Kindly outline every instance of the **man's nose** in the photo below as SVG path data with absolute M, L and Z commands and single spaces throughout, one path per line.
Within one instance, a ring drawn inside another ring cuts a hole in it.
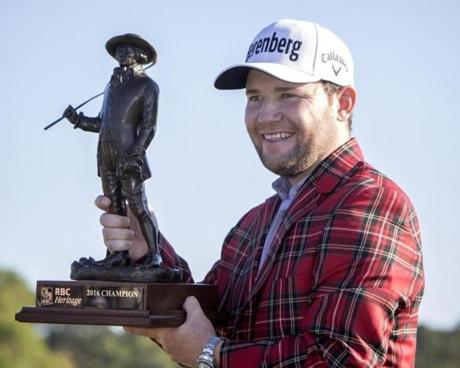
M 260 123 L 270 123 L 280 121 L 282 117 L 282 115 L 281 111 L 279 107 L 276 103 L 270 102 L 264 102 L 260 107 L 257 118 L 257 122 Z

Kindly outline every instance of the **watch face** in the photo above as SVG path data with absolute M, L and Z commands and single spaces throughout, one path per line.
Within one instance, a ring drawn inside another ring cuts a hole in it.
M 197 364 L 197 368 L 213 368 L 213 365 L 211 365 L 208 363 L 203 361 L 199 361 Z

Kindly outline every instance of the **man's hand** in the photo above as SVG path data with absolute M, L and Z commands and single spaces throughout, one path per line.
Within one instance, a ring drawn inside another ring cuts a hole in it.
M 79 116 L 76 110 L 70 105 L 65 109 L 65 110 L 63 113 L 63 117 L 67 118 L 72 124 L 77 124 L 78 120 L 79 120 Z
M 180 326 L 176 328 L 152 328 L 130 327 L 124 327 L 125 330 L 131 333 L 151 338 L 161 346 L 163 350 L 167 352 L 174 361 L 189 367 L 196 367 L 196 361 L 202 350 L 211 337 L 216 335 L 214 328 L 210 321 L 204 314 L 196 297 L 188 297 L 185 301 L 183 306 L 187 314 L 185 322 Z M 220 349 L 221 342 L 216 349 Z M 218 353 L 216 357 L 218 360 Z
M 128 208 L 128 217 L 107 213 L 102 214 L 100 218 L 100 222 L 103 227 L 102 231 L 104 242 L 110 253 L 116 252 L 117 251 L 128 250 L 131 259 L 135 261 L 147 254 L 149 248 L 143 236 L 136 218 Z M 95 199 L 95 203 L 98 208 L 105 211 L 109 209 L 111 202 L 109 198 L 101 195 Z

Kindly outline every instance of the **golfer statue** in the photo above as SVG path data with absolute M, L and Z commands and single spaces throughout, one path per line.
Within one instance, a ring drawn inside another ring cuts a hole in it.
M 144 73 L 143 65 L 156 63 L 156 52 L 152 45 L 138 35 L 132 34 L 124 34 L 109 39 L 106 44 L 107 51 L 120 64 L 114 70 L 110 80 L 104 92 L 104 97 L 101 111 L 97 117 L 88 117 L 71 106 L 67 107 L 63 114 L 75 127 L 87 131 L 99 133 L 97 156 L 98 174 L 101 179 L 104 196 L 111 199 L 110 213 L 126 216 L 129 209 L 139 222 L 140 228 L 149 248 L 147 256 L 141 263 L 131 261 L 127 249 L 108 254 L 104 260 L 96 261 L 92 258 L 83 258 L 72 263 L 71 278 L 77 280 L 148 281 L 173 281 L 179 272 L 163 266 L 159 250 L 158 231 L 155 221 L 149 211 L 143 182 L 151 176 L 145 153 L 155 134 L 159 91 L 157 84 Z

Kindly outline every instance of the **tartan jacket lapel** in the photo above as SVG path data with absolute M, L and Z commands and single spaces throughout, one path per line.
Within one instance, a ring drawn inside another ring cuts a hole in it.
M 269 276 L 279 250 L 287 233 L 291 227 L 297 220 L 316 207 L 316 202 L 317 194 L 315 186 L 309 178 L 299 193 L 297 197 L 289 209 L 274 238 L 265 262 L 262 267 L 258 275 L 257 274 L 263 244 L 261 244 L 260 249 L 258 253 L 257 266 L 254 277 L 256 277 L 254 285 L 249 296 L 248 301 L 257 293 Z
M 241 312 L 252 294 L 251 291 L 254 287 L 254 283 L 257 275 L 259 264 L 264 242 L 267 235 L 270 224 L 280 203 L 279 197 L 275 195 L 266 200 L 257 213 L 252 224 L 250 230 L 246 230 L 253 235 L 246 241 L 250 242 L 243 247 L 247 249 L 245 259 L 240 259 L 241 263 L 234 268 L 238 271 L 233 273 L 231 284 L 233 285 L 232 290 L 228 289 L 229 294 L 222 298 L 221 297 L 220 306 L 227 304 L 231 306 L 232 313 L 234 316 L 234 327 L 237 323 Z
M 364 162 L 364 157 L 356 139 L 353 138 L 340 147 L 320 163 L 303 185 L 294 201 L 289 209 L 285 218 L 275 236 L 265 263 L 257 276 L 260 258 L 265 238 L 258 244 L 257 249 L 250 258 L 252 263 L 252 270 L 250 274 L 251 279 L 247 285 L 248 296 L 245 305 L 258 292 L 272 271 L 278 253 L 287 233 L 294 224 L 316 208 L 321 201 L 339 185 L 343 185 L 348 179 L 353 168 L 360 162 Z M 265 202 L 270 206 L 271 220 L 275 214 L 275 204 L 279 204 L 279 199 L 276 195 L 277 202 L 273 203 L 273 197 Z M 259 221 L 256 231 L 265 231 L 265 236 L 268 230 L 270 224 L 266 221 Z

